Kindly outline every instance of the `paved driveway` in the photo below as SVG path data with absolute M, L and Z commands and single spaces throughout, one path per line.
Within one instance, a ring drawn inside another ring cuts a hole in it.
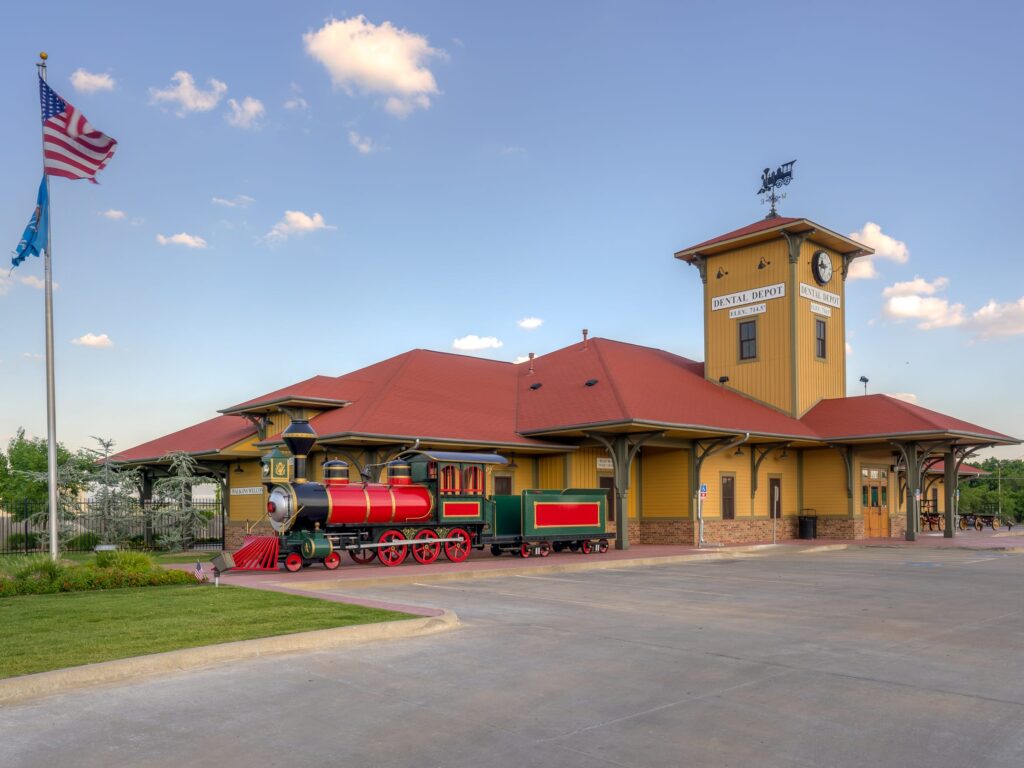
M 1024 555 L 945 550 L 881 549 L 810 553 L 792 552 L 664 566 L 354 590 L 361 597 L 454 608 L 466 626 L 446 635 L 298 657 L 274 658 L 135 684 L 60 696 L 0 712 L 0 766 L 517 766 L 716 766 L 857 766 L 983 767 L 1024 765 Z

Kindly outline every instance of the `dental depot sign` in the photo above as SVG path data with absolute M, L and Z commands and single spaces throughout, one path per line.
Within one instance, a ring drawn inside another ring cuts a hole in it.
M 756 288 L 711 298 L 711 307 L 712 311 L 735 308 L 744 305 L 758 303 L 773 299 L 783 298 L 785 294 L 785 282 L 772 285 Z

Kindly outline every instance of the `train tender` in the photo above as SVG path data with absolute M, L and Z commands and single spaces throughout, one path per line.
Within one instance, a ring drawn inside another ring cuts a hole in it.
M 509 551 L 522 557 L 545 556 L 564 547 L 585 553 L 607 551 L 606 493 L 603 489 L 529 490 L 516 497 L 487 495 L 488 470 L 508 463 L 498 454 L 423 450 L 404 451 L 393 460 L 370 468 L 380 471 L 381 481 L 350 482 L 348 463 L 336 459 L 323 463 L 323 483 L 306 481 L 306 459 L 318 436 L 307 421 L 294 419 L 281 436 L 293 459 L 275 451 L 263 459 L 263 476 L 268 490 L 267 517 L 275 535 L 250 537 L 234 557 L 236 570 L 274 570 L 280 565 L 293 572 L 319 561 L 331 571 L 340 565 L 343 552 L 362 565 L 377 559 L 386 566 L 399 566 L 410 554 L 415 562 L 429 565 L 443 554 L 451 562 L 463 562 L 473 548 L 489 547 L 493 555 Z

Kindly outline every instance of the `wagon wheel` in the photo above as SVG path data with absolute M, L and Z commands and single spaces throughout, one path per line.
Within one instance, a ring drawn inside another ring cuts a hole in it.
M 581 540 L 579 544 L 580 552 L 585 555 L 589 555 L 593 550 L 590 540 L 585 539 Z
M 992 526 L 993 530 L 997 529 L 1001 526 L 1001 522 L 999 518 L 998 517 L 994 517 L 992 521 Z
M 375 549 L 361 549 L 357 550 L 349 550 L 349 555 L 352 560 L 358 564 L 364 565 L 371 563 L 376 558 L 377 554 Z
M 437 543 L 414 543 L 412 546 L 412 554 L 415 561 L 421 564 L 429 564 L 434 562 L 439 557 L 441 546 Z M 414 537 L 414 541 L 429 542 L 438 538 L 437 534 L 433 530 L 425 529 L 418 532 Z
M 528 543 L 523 543 L 519 549 L 519 553 L 520 557 L 526 559 L 531 556 L 531 545 Z
M 550 542 L 543 542 L 540 546 L 540 556 L 544 558 L 549 557 L 552 551 L 552 546 Z
M 966 517 L 960 517 L 958 524 L 959 529 L 965 531 L 968 527 L 968 521 Z
M 459 528 L 453 528 L 448 533 L 447 537 L 452 538 L 461 538 L 461 541 L 452 541 L 444 543 L 444 550 L 446 558 L 450 561 L 456 563 L 465 561 L 468 557 L 471 549 L 471 536 L 465 529 Z
M 323 563 L 326 569 L 330 570 L 334 570 L 338 568 L 341 562 L 339 554 L 336 552 L 331 552 L 323 559 Z
M 286 570 L 293 573 L 299 571 L 303 566 L 303 559 L 300 554 L 296 552 L 292 552 L 287 555 L 284 561 L 284 566 Z
M 597 549 L 598 553 L 604 554 L 608 552 L 610 548 L 609 541 L 606 539 L 602 539 L 598 542 Z
M 490 551 L 492 555 L 496 557 L 502 555 L 502 550 L 499 544 L 492 544 L 490 547 Z
M 378 548 L 378 558 L 385 565 L 391 567 L 400 565 L 406 558 L 408 554 L 408 548 L 405 544 L 401 543 L 406 541 L 405 537 L 400 531 L 392 529 L 384 532 L 380 537 L 379 543 L 389 545 Z
M 944 531 L 946 527 L 945 515 L 939 517 L 938 522 L 938 527 L 940 531 Z
M 979 531 L 983 530 L 984 526 L 984 522 L 982 518 L 978 517 L 975 520 L 975 529 Z

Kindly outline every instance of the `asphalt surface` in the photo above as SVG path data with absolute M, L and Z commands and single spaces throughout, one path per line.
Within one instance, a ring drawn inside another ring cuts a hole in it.
M 452 608 L 465 626 L 447 634 L 364 647 L 261 660 L 45 699 L 0 711 L 0 766 L 19 766 L 491 766 L 688 766 L 789 766 L 1010 767 L 1024 766 L 1024 554 L 900 548 L 808 553 L 785 552 L 672 565 L 351 590 L 359 597 Z

